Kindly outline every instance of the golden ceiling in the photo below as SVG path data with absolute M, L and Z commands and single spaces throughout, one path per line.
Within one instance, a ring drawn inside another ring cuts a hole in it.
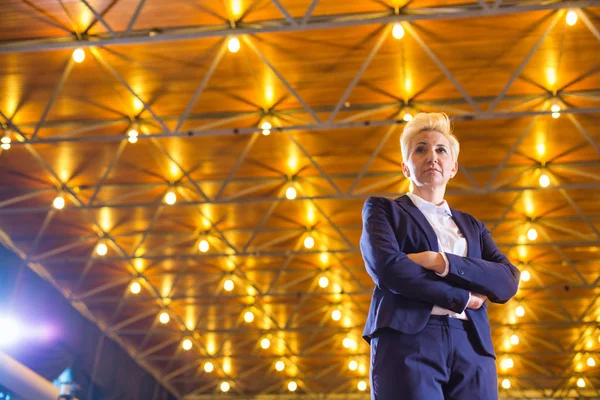
M 408 189 L 400 170 L 399 136 L 404 119 L 420 111 L 445 111 L 454 118 L 455 132 L 461 142 L 460 173 L 449 185 L 446 199 L 454 206 L 486 222 L 499 246 L 524 273 L 516 299 L 489 309 L 498 359 L 500 389 L 503 398 L 600 397 L 600 301 L 600 205 L 600 1 L 569 1 L 349 0 L 169 0 L 9 0 L 0 3 L 0 119 L 4 133 L 0 158 L 0 240 L 40 275 L 54 284 L 81 313 L 92 320 L 180 399 L 222 398 L 222 388 L 236 398 L 281 399 L 291 396 L 326 399 L 368 399 L 368 346 L 360 337 L 373 286 L 358 251 L 362 204 L 369 195 L 396 197 Z

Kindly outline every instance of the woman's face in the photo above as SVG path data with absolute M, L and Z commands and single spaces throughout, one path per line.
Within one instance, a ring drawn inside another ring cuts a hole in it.
M 402 163 L 403 173 L 412 181 L 414 186 L 445 186 L 449 179 L 455 175 L 458 169 L 458 163 L 454 161 L 451 152 L 450 143 L 447 137 L 436 131 L 429 130 L 418 133 L 411 141 L 407 160 Z

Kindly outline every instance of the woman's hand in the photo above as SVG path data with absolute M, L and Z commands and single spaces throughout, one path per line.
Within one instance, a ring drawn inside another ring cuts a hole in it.
M 424 268 L 430 270 L 434 271 L 439 274 L 443 274 L 445 270 L 446 266 L 445 261 L 441 254 L 437 252 L 429 251 L 424 252 L 407 254 L 407 257 Z
M 477 293 L 471 293 L 471 296 L 467 305 L 467 308 L 475 310 L 479 309 L 484 303 L 487 299 L 486 295 L 482 295 Z

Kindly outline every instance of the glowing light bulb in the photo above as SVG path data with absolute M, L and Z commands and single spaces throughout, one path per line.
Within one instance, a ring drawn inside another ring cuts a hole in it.
M 260 343 L 261 348 L 264 349 L 268 349 L 270 347 L 271 343 L 271 341 L 267 338 L 263 338 Z
M 555 112 L 553 113 L 552 114 L 552 118 L 556 119 L 559 118 L 561 114 L 559 112 Z
M 304 246 L 306 249 L 310 249 L 314 247 L 315 243 L 315 241 L 313 237 L 309 235 L 304 239 Z
M 128 132 L 128 141 L 133 144 L 137 142 L 139 134 L 137 130 L 132 128 Z
M 56 209 L 63 209 L 65 205 L 65 201 L 63 197 L 60 195 L 58 195 L 53 201 L 53 207 Z
M 290 381 L 287 386 L 289 391 L 293 392 L 297 390 L 298 386 L 296 382 L 294 381 Z
M 141 286 L 139 282 L 136 281 L 132 283 L 130 287 L 130 291 L 134 294 L 139 294 L 141 290 Z
M 165 201 L 168 205 L 172 205 L 176 203 L 177 197 L 174 191 L 171 190 L 167 192 L 165 196 Z
M 285 363 L 282 361 L 280 360 L 275 363 L 275 369 L 280 372 L 284 370 L 285 368 Z
M 262 134 L 266 136 L 268 136 L 272 127 L 272 125 L 267 121 L 266 121 L 262 123 L 260 127 L 262 130 Z
M 334 321 L 339 321 L 341 319 L 342 315 L 341 311 L 337 309 L 335 309 L 335 311 L 334 309 L 331 316 Z
M 594 367 L 596 364 L 595 360 L 592 356 L 588 357 L 587 361 L 587 365 L 590 367 Z
M 254 315 L 251 311 L 247 311 L 244 315 L 244 318 L 245 322 L 250 323 L 254 320 Z
M 329 283 L 329 279 L 325 276 L 321 276 L 319 279 L 318 283 L 321 288 L 325 288 L 328 287 Z
M 232 291 L 234 288 L 234 282 L 230 279 L 228 279 L 224 281 L 224 289 L 227 291 Z
M 159 317 L 159 321 L 163 324 L 167 324 L 170 320 L 170 317 L 168 313 L 166 312 L 162 312 Z
M 356 371 L 358 368 L 358 362 L 355 360 L 351 360 L 348 364 L 348 368 L 352 371 Z
M 230 384 L 227 382 L 225 381 L 221 383 L 220 388 L 222 392 L 228 392 L 230 389 Z
M 241 46 L 239 39 L 236 37 L 232 37 L 228 42 L 228 50 L 232 53 L 237 53 L 239 50 Z
M 198 246 L 200 251 L 204 253 L 208 251 L 210 246 L 209 247 L 209 243 L 206 239 L 202 239 L 199 243 L 199 245 Z
M 214 369 L 214 365 L 210 362 L 208 362 L 204 364 L 204 371 L 208 373 L 211 373 Z
M 296 198 L 297 194 L 297 192 L 295 188 L 291 186 L 286 189 L 286 198 L 290 200 L 292 200 Z
M 520 341 L 518 336 L 515 334 L 513 334 L 510 338 L 510 343 L 513 345 L 518 345 Z
M 586 384 L 583 378 L 579 378 L 577 381 L 577 386 L 581 388 L 585 387 L 586 385 Z
M 551 106 L 551 111 L 554 113 L 559 113 L 561 109 L 559 105 L 557 104 L 555 104 Z
M 77 63 L 81 63 L 85 60 L 85 56 L 86 56 L 85 52 L 82 48 L 78 48 L 74 50 L 72 54 L 73 60 Z
M 576 23 L 578 19 L 577 13 L 575 11 L 571 10 L 567 13 L 566 17 L 566 21 L 567 25 L 572 26 L 574 26 Z
M 519 305 L 515 310 L 515 312 L 516 316 L 520 317 L 524 316 L 525 312 L 525 310 L 523 306 Z
M 527 233 L 527 238 L 531 241 L 533 241 L 537 239 L 538 235 L 537 230 L 534 228 L 530 228 Z
M 410 122 L 413 118 L 413 116 L 409 113 L 408 112 L 403 115 L 403 120 L 407 122 Z
M 503 359 L 501 363 L 501 368 L 505 370 L 508 369 L 512 369 L 510 368 L 514 367 L 514 362 L 511 357 L 506 357 L 508 358 Z
M 187 351 L 189 351 L 192 347 L 192 341 L 189 339 L 185 339 L 182 343 L 182 348 Z
M 358 390 L 361 391 L 365 391 L 367 388 L 367 383 L 364 381 L 359 381 L 357 385 Z
M 504 379 L 502 382 L 502 387 L 505 389 L 509 389 L 511 386 L 510 380 L 508 379 Z
M 545 174 L 542 174 L 539 179 L 539 185 L 544 188 L 549 186 L 550 182 L 550 178 Z
M 0 147 L 5 150 L 9 150 L 11 147 L 11 140 L 10 133 L 6 131 L 5 136 L 2 137 Z
M 404 37 L 405 33 L 404 29 L 400 23 L 398 23 L 393 25 L 392 34 L 395 39 L 401 39 Z
M 101 243 L 97 245 L 96 249 L 96 253 L 101 256 L 103 256 L 107 254 L 107 251 L 108 249 L 106 245 L 107 244 Z
M 530 272 L 526 270 L 525 270 L 521 272 L 521 280 L 525 282 L 528 282 L 531 278 Z

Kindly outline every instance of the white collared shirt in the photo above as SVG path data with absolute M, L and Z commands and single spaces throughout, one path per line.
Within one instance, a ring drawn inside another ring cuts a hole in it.
M 464 236 L 452 218 L 452 214 L 446 200 L 439 206 L 427 201 L 412 193 L 407 193 L 407 195 L 413 203 L 424 215 L 433 229 L 437 237 L 439 250 L 446 263 L 446 269 L 444 273 L 438 275 L 445 277 L 449 271 L 449 264 L 445 253 L 449 253 L 464 257 L 467 255 L 467 242 Z M 453 318 L 468 319 L 464 311 L 460 314 L 450 310 L 435 305 L 432 311 L 432 315 L 448 315 Z

